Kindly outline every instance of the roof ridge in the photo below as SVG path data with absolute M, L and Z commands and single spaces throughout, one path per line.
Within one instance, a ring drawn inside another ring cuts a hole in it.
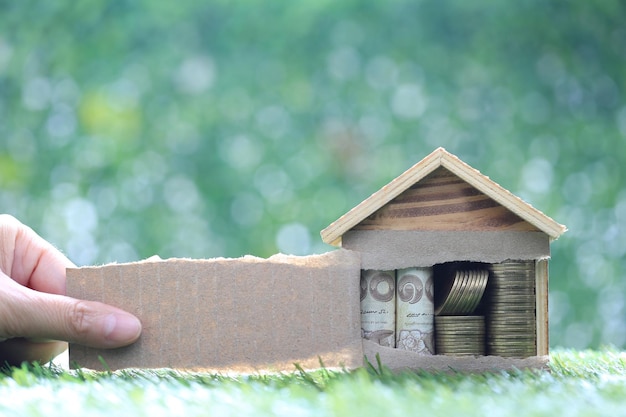
M 444 167 L 452 173 L 517 215 L 554 239 L 558 237 L 567 230 L 566 227 L 556 222 L 546 215 L 501 186 L 491 179 L 442 147 L 435 148 L 435 150 L 353 208 L 320 232 L 323 241 L 328 244 L 340 246 L 342 235 L 380 208 L 439 167 Z

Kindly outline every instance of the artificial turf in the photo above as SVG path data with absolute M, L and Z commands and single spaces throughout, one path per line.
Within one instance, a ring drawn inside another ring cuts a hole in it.
M 67 371 L 54 366 L 27 365 L 17 368 L 5 368 L 0 375 L 0 415 L 23 416 L 96 416 L 100 415 L 115 416 L 145 415 L 150 417 L 175 415 L 188 416 L 202 415 L 229 416 L 405 416 L 409 415 L 430 416 L 606 416 L 626 415 L 626 354 L 612 349 L 597 351 L 557 350 L 551 354 L 550 371 L 522 371 L 474 374 L 391 373 L 376 365 L 350 372 L 332 372 L 324 370 L 308 373 L 295 369 L 291 374 L 230 377 L 196 373 L 183 373 L 172 370 L 130 370 L 111 372 Z

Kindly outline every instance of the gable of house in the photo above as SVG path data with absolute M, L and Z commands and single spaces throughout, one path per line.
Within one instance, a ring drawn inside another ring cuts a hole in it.
M 410 187 L 352 228 L 352 230 L 411 230 L 434 231 L 540 231 L 537 227 L 522 218 L 454 174 L 444 167 L 439 167 L 420 181 Z
M 565 232 L 566 228 L 497 184 L 442 148 L 438 148 L 429 155 L 321 231 L 322 241 L 340 247 L 344 233 L 353 230 L 473 231 L 541 231 L 551 240 L 555 239 Z

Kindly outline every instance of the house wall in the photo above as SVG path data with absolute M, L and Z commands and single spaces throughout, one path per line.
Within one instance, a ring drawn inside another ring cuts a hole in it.
M 536 302 L 536 316 L 537 328 L 536 332 L 537 342 L 537 355 L 548 355 L 549 351 L 549 323 L 548 294 L 549 281 L 548 276 L 548 260 L 544 259 L 536 262 L 535 270 L 536 274 L 535 280 Z
M 121 349 L 103 350 L 70 344 L 70 363 L 93 369 L 102 369 L 101 356 L 110 369 L 133 367 L 194 369 L 215 372 L 255 372 L 260 370 L 293 371 L 296 362 L 306 369 L 319 369 L 321 359 L 328 368 L 357 368 L 363 364 L 359 299 L 360 258 L 358 253 L 339 250 L 325 254 L 302 257 L 279 255 L 264 259 L 247 256 L 235 259 L 220 258 L 204 260 L 177 259 L 68 269 L 68 294 L 77 298 L 105 302 L 126 310 L 139 317 L 143 325 L 142 335 L 135 344 Z
M 360 252 L 362 257 L 362 269 L 375 269 L 384 270 L 423 266 L 431 266 L 438 263 L 457 261 L 469 261 L 495 263 L 511 260 L 532 260 L 549 258 L 550 254 L 549 237 L 541 232 L 483 231 L 421 231 L 371 230 L 352 230 L 342 235 L 342 248 Z
M 301 257 L 277 255 L 268 259 L 253 258 L 193 260 L 178 259 L 68 269 L 68 296 L 103 302 L 114 305 L 136 314 L 143 323 L 143 333 L 138 342 L 128 347 L 111 350 L 94 349 L 74 344 L 70 344 L 70 363 L 92 369 L 103 369 L 102 357 L 108 368 L 177 368 L 227 373 L 267 371 L 293 371 L 296 362 L 306 369 L 318 369 L 321 359 L 326 367 L 351 369 L 362 366 L 364 355 L 373 365 L 380 358 L 383 364 L 393 370 L 469 371 L 476 372 L 545 367 L 548 356 L 525 358 L 426 356 L 411 351 L 384 347 L 361 338 L 359 277 L 362 267 L 359 252 L 339 250 L 320 255 Z M 538 330 L 538 355 L 547 355 L 547 336 L 542 339 L 540 335 L 547 331 L 547 262 L 542 270 L 542 295 L 538 299 L 538 317 L 544 327 Z

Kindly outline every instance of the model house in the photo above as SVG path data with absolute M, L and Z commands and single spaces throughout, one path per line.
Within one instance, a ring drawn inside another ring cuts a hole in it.
M 548 351 L 548 261 L 550 255 L 550 243 L 567 229 L 442 148 L 438 148 L 426 157 L 321 231 L 323 242 L 362 253 L 362 270 L 395 270 L 411 267 L 426 267 L 457 262 L 477 262 L 489 269 L 490 265 L 516 261 L 534 275 L 534 284 L 536 327 L 536 355 L 546 355 Z

